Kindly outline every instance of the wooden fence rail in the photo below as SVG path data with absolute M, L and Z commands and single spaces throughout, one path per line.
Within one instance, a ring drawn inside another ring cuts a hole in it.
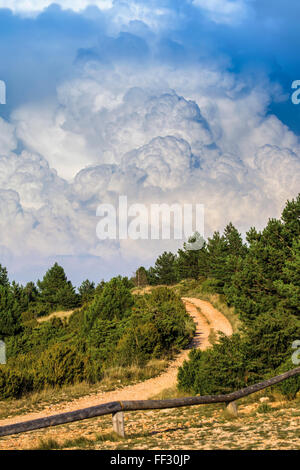
M 230 412 L 236 413 L 235 401 L 271 386 L 282 382 L 287 379 L 300 374 L 300 366 L 285 373 L 251 386 L 245 388 L 238 391 L 223 395 L 186 397 L 181 398 L 158 400 L 117 401 L 92 407 L 42 418 L 3 426 L 0 427 L 0 437 L 59 425 L 101 416 L 112 414 L 113 418 L 113 426 L 115 431 L 122 436 L 125 436 L 124 427 L 124 412 L 131 411 L 143 410 L 166 409 L 204 404 L 221 403 L 227 403 Z

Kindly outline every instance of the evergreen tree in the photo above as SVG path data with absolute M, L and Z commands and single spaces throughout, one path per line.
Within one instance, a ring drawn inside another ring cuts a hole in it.
M 25 287 L 24 290 L 25 293 L 27 297 L 28 301 L 29 304 L 37 301 L 38 297 L 38 290 L 34 282 L 28 282 Z
M 198 259 L 198 267 L 199 277 L 207 277 L 208 275 L 209 270 L 208 263 L 208 258 L 207 243 L 205 242 L 203 246 L 199 252 Z
M 17 302 L 21 311 L 23 312 L 27 310 L 29 305 L 29 302 L 27 294 L 24 287 L 13 281 L 11 285 L 11 290 L 12 294 Z
M 214 232 L 213 237 L 208 239 L 207 244 L 208 266 L 208 277 L 209 277 L 215 280 L 214 285 L 216 292 L 222 293 L 226 278 L 226 259 L 229 253 L 225 237 L 218 232 Z
M 299 238 L 300 230 L 300 192 L 296 199 L 291 201 L 287 201 L 286 205 L 282 213 L 281 219 L 284 225 L 285 229 L 285 237 L 290 247 L 295 239 Z
M 11 287 L 0 286 L 0 339 L 9 336 L 13 336 L 21 331 L 21 309 Z
M 238 231 L 231 222 L 226 226 L 226 227 L 224 231 L 224 237 L 226 242 L 228 253 L 228 255 L 236 256 L 236 257 L 245 255 L 247 251 L 246 247 L 243 243 L 241 234 Z
M 39 289 L 40 297 L 40 301 L 44 303 L 49 306 L 52 311 L 58 308 L 67 309 L 76 307 L 78 304 L 78 297 L 73 286 L 70 281 L 68 281 L 65 273 L 63 268 L 56 263 L 55 263 L 53 267 L 48 270 L 41 282 L 40 279 L 37 283 Z
M 79 306 L 80 299 L 78 295 L 76 293 L 75 289 L 70 281 L 68 281 L 68 282 L 58 289 L 55 297 L 54 298 L 55 304 L 55 308 L 61 308 L 65 310 L 70 310 Z
M 224 231 L 224 236 L 227 248 L 227 255 L 225 261 L 225 268 L 223 274 L 222 282 L 224 282 L 224 291 L 226 291 L 227 286 L 231 285 L 232 278 L 235 273 L 240 269 L 240 259 L 245 257 L 247 253 L 247 247 L 243 243 L 241 235 L 231 222 L 226 227 Z
M 274 282 L 274 285 L 280 295 L 282 299 L 280 302 L 283 309 L 288 312 L 297 316 L 300 317 L 300 240 L 295 240 L 292 249 L 290 258 L 286 261 L 282 274 L 282 279 Z
M 191 244 L 199 242 L 201 238 L 202 244 L 204 244 L 204 240 L 200 236 L 197 232 L 191 237 L 189 238 L 188 243 L 184 243 L 183 249 L 178 249 L 178 257 L 176 266 L 177 268 L 177 272 L 178 280 L 186 279 L 190 278 L 194 279 L 198 279 L 200 272 L 200 266 L 199 262 L 200 252 L 203 248 L 203 246 L 197 250 L 191 249 Z
M 9 286 L 9 281 L 8 276 L 7 269 L 0 264 L 0 286 L 7 287 Z
M 297 291 L 293 291 L 293 287 L 288 287 L 290 273 L 297 280 L 297 248 L 296 243 L 300 235 L 300 196 L 295 200 L 288 202 L 283 212 L 281 220 L 270 219 L 265 229 L 260 234 L 252 228 L 246 236 L 249 243 L 249 251 L 243 260 L 240 259 L 238 269 L 232 278 L 231 286 L 226 289 L 226 294 L 230 303 L 235 306 L 244 321 L 249 322 L 259 314 L 274 310 L 279 306 L 283 296 L 292 288 L 293 294 L 291 302 L 297 301 Z M 294 308 L 290 302 L 290 308 Z
M 155 273 L 159 284 L 174 284 L 177 280 L 177 269 L 176 265 L 177 261 L 176 255 L 170 252 L 165 252 L 157 258 L 154 269 L 155 269 Z
M 106 283 L 103 279 L 96 287 L 95 290 L 95 297 L 100 295 Z
M 147 272 L 147 278 L 149 285 L 154 286 L 159 284 L 158 278 L 155 270 L 154 267 L 150 267 Z
M 95 293 L 95 286 L 94 282 L 90 282 L 87 278 L 87 280 L 83 281 L 81 285 L 78 290 L 79 292 L 81 304 L 84 304 L 89 302 L 92 300 L 93 300 Z
M 120 276 L 111 279 L 110 281 L 105 284 L 100 294 L 94 298 L 94 300 L 85 313 L 85 331 L 89 331 L 97 318 L 101 318 L 103 320 L 119 320 L 128 315 L 131 311 L 134 301 L 132 294 L 128 285 L 128 279 Z
M 132 279 L 135 286 L 138 287 L 144 287 L 148 284 L 148 280 L 147 271 L 144 267 L 139 267 L 141 268 L 138 268 L 133 279 Z
M 300 324 L 299 320 L 278 306 L 278 309 L 260 313 L 253 321 L 248 323 L 245 336 L 245 342 L 247 346 L 247 360 L 253 371 L 262 374 L 274 374 L 274 370 L 291 357 L 293 352 L 292 347 L 292 343 L 299 338 L 300 332 Z

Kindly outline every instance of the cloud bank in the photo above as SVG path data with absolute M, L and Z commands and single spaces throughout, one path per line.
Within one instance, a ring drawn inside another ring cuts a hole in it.
M 96 236 L 96 207 L 103 202 L 117 205 L 119 195 L 127 195 L 130 203 L 189 203 L 205 205 L 205 225 L 206 235 L 223 228 L 230 220 L 243 232 L 253 225 L 261 228 L 271 216 L 278 217 L 286 200 L 295 196 L 299 190 L 300 151 L 297 131 L 286 123 L 286 109 L 281 107 L 286 99 L 285 74 L 273 73 L 278 69 L 267 46 L 256 63 L 252 63 L 252 51 L 241 53 L 233 42 L 238 34 L 242 45 L 247 43 L 241 24 L 247 22 L 252 28 L 253 14 L 271 30 L 278 28 L 275 20 L 270 23 L 270 12 L 263 10 L 263 1 L 257 9 L 255 1 L 220 1 L 152 2 L 98 2 L 97 8 L 81 10 L 90 2 L 59 2 L 66 10 L 53 6 L 31 18 L 0 9 L 0 22 L 9 19 L 9 27 L 1 33 L 5 40 L 1 45 L 5 60 L 8 89 L 15 90 L 8 105 L 9 113 L 0 118 L 0 262 L 7 264 L 16 278 L 23 281 L 40 276 L 49 263 L 57 259 L 64 264 L 75 283 L 87 277 L 97 280 L 119 273 L 129 274 L 140 264 L 149 265 L 162 250 L 176 250 L 179 242 L 135 241 L 99 241 Z M 15 13 L 25 9 L 32 13 L 41 2 L 9 2 Z M 9 35 L 15 38 L 18 61 L 11 61 Z M 223 47 L 216 45 L 221 36 L 224 40 Z M 292 70 L 292 62 L 287 64 L 287 71 Z M 272 14 L 276 19 L 280 13 L 276 10 Z

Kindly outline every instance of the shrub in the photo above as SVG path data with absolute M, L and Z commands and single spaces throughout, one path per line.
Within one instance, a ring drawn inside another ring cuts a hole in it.
M 9 366 L 0 366 L 0 399 L 11 398 L 18 398 L 23 394 L 27 392 L 32 391 L 33 387 L 33 377 L 30 373 L 26 372 L 22 372 L 16 369 L 12 370 L 7 367 Z
M 0 339 L 4 337 L 11 336 L 15 335 L 21 331 L 21 309 L 11 287 L 4 287 L 0 284 Z
M 35 379 L 35 385 L 39 388 L 46 385 L 55 386 L 61 386 L 65 384 L 73 384 L 81 381 L 84 379 L 85 361 L 83 357 L 79 354 L 74 346 L 61 344 L 57 344 L 43 352 L 37 364 Z
M 116 319 L 119 320 L 130 314 L 134 301 L 133 297 L 131 293 L 127 278 L 122 279 L 121 276 L 114 278 L 109 282 L 105 284 L 99 295 L 96 295 L 94 300 L 88 308 L 86 309 L 85 314 L 84 326 L 86 332 L 91 329 L 96 319 L 100 318 L 104 320 L 112 320 Z
M 293 377 L 286 380 L 276 386 L 276 389 L 282 393 L 285 397 L 286 399 L 291 400 L 295 399 L 297 394 L 300 390 L 300 375 Z M 295 367 L 290 358 L 288 360 L 281 365 L 281 366 L 276 369 L 276 374 L 274 375 L 278 375 L 288 371 L 294 368 Z
M 140 366 L 144 365 L 152 357 L 157 357 L 161 351 L 160 342 L 160 335 L 156 327 L 150 323 L 144 323 L 128 330 L 128 332 L 120 339 L 115 352 L 115 361 L 120 365 L 124 365 L 136 364 Z
M 244 344 L 240 335 L 236 334 L 229 338 L 223 335 L 216 344 L 210 349 L 203 351 L 192 351 L 189 356 L 189 360 L 184 362 L 178 373 L 178 388 L 182 390 L 202 395 L 211 395 L 231 392 L 239 389 L 245 386 L 249 382 L 253 383 L 256 379 L 249 371 L 247 367 Z

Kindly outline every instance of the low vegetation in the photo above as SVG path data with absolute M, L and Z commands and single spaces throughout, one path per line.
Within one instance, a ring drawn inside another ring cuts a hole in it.
M 204 405 L 167 410 L 142 411 L 126 413 L 125 418 L 125 425 L 126 435 L 124 439 L 112 432 L 111 416 L 98 418 L 33 432 L 18 436 L 2 438 L 0 442 L 0 449 L 25 449 L 48 450 L 68 449 L 97 450 L 140 450 L 144 449 L 163 450 L 213 450 L 223 449 L 231 450 L 242 449 L 246 450 L 259 449 L 293 450 L 300 449 L 298 430 L 299 426 L 300 406 L 299 398 L 285 403 L 278 394 L 269 391 L 265 391 L 238 401 L 238 418 L 229 415 L 223 405 Z M 270 398 L 267 404 L 261 404 L 260 400 L 261 396 Z M 168 397 L 178 396 L 177 390 L 173 394 L 170 390 Z
M 233 326 L 234 334 L 230 337 L 210 335 L 211 347 L 204 351 L 192 350 L 188 359 L 178 371 L 178 389 L 165 392 L 178 396 L 185 394 L 208 394 L 227 393 L 281 373 L 292 368 L 293 342 L 300 339 L 300 194 L 297 199 L 287 202 L 280 220 L 270 219 L 265 229 L 260 232 L 253 228 L 248 231 L 245 240 L 230 222 L 222 233 L 216 232 L 197 251 L 189 249 L 197 234 L 175 254 L 164 252 L 156 261 L 154 267 L 138 269 L 132 279 L 117 277 L 96 286 L 88 280 L 84 281 L 77 292 L 65 275 L 63 268 L 55 264 L 37 284 L 28 283 L 25 287 L 9 282 L 6 269 L 0 266 L 0 339 L 5 339 L 8 363 L 0 366 L 0 398 L 9 404 L 12 398 L 17 398 L 20 404 L 30 392 L 32 397 L 51 395 L 51 390 L 58 390 L 57 399 L 63 399 L 64 391 L 78 396 L 101 386 L 107 389 L 148 378 L 161 372 L 175 352 L 187 346 L 194 333 L 194 324 L 185 311 L 181 297 L 197 297 L 210 302 L 227 317 Z M 299 413 L 297 394 L 300 389 L 299 375 L 271 389 L 270 393 L 279 393 L 292 403 L 297 403 L 297 410 L 291 411 L 291 415 Z M 262 421 L 268 417 L 279 416 L 281 411 L 270 403 L 260 403 L 253 412 Z M 149 448 L 157 442 L 148 434 L 146 445 L 143 432 L 131 442 L 118 444 L 119 448 L 144 444 Z M 39 447 L 75 447 L 80 444 L 71 439 L 66 442 L 43 441 Z M 216 415 L 219 409 L 207 407 L 212 413 L 206 424 L 208 429 L 212 423 L 220 425 L 226 418 L 225 414 Z M 104 442 L 100 437 L 91 439 L 86 435 L 80 446 L 96 448 Z M 200 425 L 192 427 L 199 435 L 199 446 L 206 447 Z M 52 312 L 57 310 L 70 313 L 53 316 Z M 176 411 L 169 416 L 176 427 Z M 110 438 L 116 444 L 112 436 L 105 442 L 106 449 Z M 244 441 L 239 448 L 248 448 Z M 196 411 L 185 411 L 184 416 Z M 170 442 L 170 448 L 179 448 Z
M 48 387 L 59 387 L 85 381 L 92 384 L 102 380 L 113 380 L 115 375 L 119 380 L 132 381 L 148 378 L 161 371 L 162 359 L 167 360 L 177 351 L 185 347 L 193 336 L 194 326 L 179 297 L 167 288 L 160 288 L 149 294 L 142 296 L 132 296 L 129 279 L 118 277 L 105 284 L 90 303 L 73 313 L 68 320 L 54 317 L 50 320 L 37 325 L 24 325 L 19 332 L 6 338 L 7 356 L 7 364 L 0 367 L 0 395 L 2 399 L 20 396 L 27 393 L 41 390 Z

